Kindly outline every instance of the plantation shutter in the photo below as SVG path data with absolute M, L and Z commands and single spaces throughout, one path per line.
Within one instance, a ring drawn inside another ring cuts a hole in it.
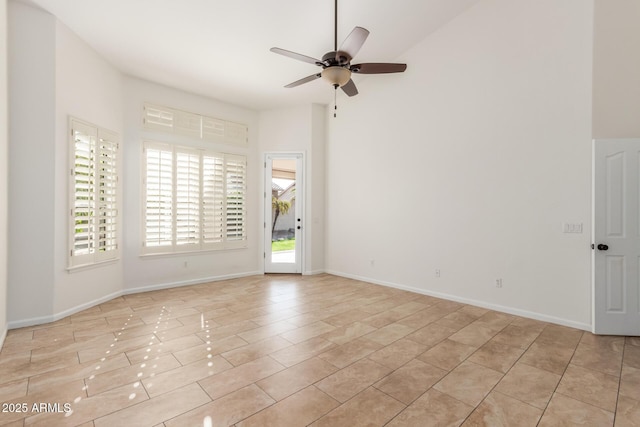
M 173 146 L 168 144 L 144 142 L 144 178 L 145 200 L 143 254 L 169 253 L 215 249 L 237 248 L 246 247 L 246 160 L 244 156 L 224 154 L 192 148 Z
M 242 124 L 230 122 L 225 122 L 225 138 L 227 143 L 239 145 L 246 145 L 248 138 L 248 127 Z
M 221 119 L 184 111 L 172 108 L 145 103 L 143 107 L 143 124 L 144 128 L 149 130 L 182 135 L 194 138 L 213 142 L 237 145 L 246 145 L 248 141 L 248 126 L 243 124 L 227 121 Z
M 197 138 L 201 138 L 201 116 L 191 113 L 175 110 L 174 109 L 175 124 L 174 129 L 175 133 L 183 135 Z
M 200 204 L 200 156 L 198 152 L 176 149 L 176 183 L 175 204 L 176 208 L 175 213 L 175 227 L 176 233 L 175 242 L 177 246 L 187 246 L 199 243 L 200 235 L 200 220 L 199 216 Z M 188 250 L 190 248 L 187 247 L 182 249 Z
M 117 258 L 118 251 L 118 135 L 114 133 L 76 119 L 70 119 L 71 137 L 71 177 L 70 182 L 71 206 L 69 268 L 75 267 Z
M 206 248 L 213 248 L 221 246 L 223 242 L 224 229 L 223 225 L 224 217 L 224 201 L 225 197 L 224 188 L 224 164 L 222 155 L 204 154 L 202 161 L 202 218 L 202 234 L 203 246 Z
M 242 156 L 226 155 L 225 160 L 226 207 L 226 247 L 239 247 L 244 246 L 246 239 L 246 158 Z
M 202 119 L 202 123 L 203 139 L 215 142 L 224 142 L 225 136 L 225 122 L 219 119 L 203 116 Z
M 167 247 L 173 245 L 173 153 L 170 146 L 158 144 L 148 144 L 145 148 L 145 194 L 146 198 L 144 244 L 149 252 L 159 252 L 166 251 Z
M 173 132 L 175 119 L 175 111 L 169 108 L 149 104 L 145 104 L 143 110 L 143 124 L 146 129 L 157 130 L 165 132 Z
M 72 122 L 72 131 L 74 159 L 72 173 L 72 192 L 73 196 L 72 209 L 72 219 L 73 225 L 71 255 L 71 266 L 85 264 L 91 262 L 95 248 L 95 156 L 97 133 L 96 129 L 77 122 Z
M 118 175 L 117 171 L 118 147 L 117 136 L 111 132 L 99 130 L 97 143 L 96 158 L 97 181 L 96 186 L 96 222 L 97 234 L 96 241 L 97 259 L 102 260 L 114 258 L 117 248 L 118 215 L 117 194 Z

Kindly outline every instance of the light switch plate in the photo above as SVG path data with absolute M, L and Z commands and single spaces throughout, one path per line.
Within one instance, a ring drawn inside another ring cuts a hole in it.
M 583 231 L 583 224 L 581 223 L 563 223 L 563 233 L 582 233 Z

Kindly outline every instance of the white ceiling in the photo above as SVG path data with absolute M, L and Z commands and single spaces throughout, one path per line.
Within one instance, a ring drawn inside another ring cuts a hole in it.
M 258 110 L 307 103 L 330 103 L 333 98 L 333 89 L 320 79 L 293 89 L 284 89 L 284 85 L 319 71 L 318 67 L 269 52 L 275 46 L 317 58 L 333 49 L 333 18 L 334 2 L 329 0 L 57 0 L 27 0 L 54 15 L 117 68 L 127 74 L 238 105 Z M 338 45 L 357 24 L 372 32 L 354 62 L 393 62 L 401 54 L 478 0 L 340 0 L 338 7 Z M 366 78 L 384 78 L 384 76 L 358 76 L 354 78 L 356 84 Z

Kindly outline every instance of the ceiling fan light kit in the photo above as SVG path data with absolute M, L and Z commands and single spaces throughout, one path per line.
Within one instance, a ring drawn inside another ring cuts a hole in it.
M 338 50 L 337 43 L 337 0 L 335 0 L 334 31 L 334 50 L 324 54 L 321 60 L 276 47 L 270 48 L 272 52 L 321 67 L 323 71 L 300 79 L 285 86 L 287 88 L 292 88 L 317 79 L 321 78 L 329 82 L 337 90 L 339 86 L 348 96 L 354 96 L 358 94 L 357 88 L 352 79 L 352 74 L 377 74 L 398 73 L 406 71 L 406 64 L 388 63 L 373 63 L 351 64 L 351 60 L 355 57 L 369 35 L 369 31 L 361 27 L 355 27 L 343 42 Z
M 335 87 L 341 87 L 348 83 L 351 78 L 351 70 L 340 66 L 331 66 L 324 69 L 321 73 L 321 77 L 326 80 Z

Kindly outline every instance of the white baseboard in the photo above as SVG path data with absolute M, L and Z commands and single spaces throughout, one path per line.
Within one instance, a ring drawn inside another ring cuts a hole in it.
M 160 284 L 150 285 L 133 288 L 124 289 L 121 295 L 127 295 L 144 292 L 187 286 L 202 284 L 209 282 L 213 282 L 258 275 L 262 275 L 263 273 L 259 271 L 255 271 L 240 273 L 218 276 L 214 276 L 183 281 L 169 282 Z
M 52 315 L 13 321 L 8 322 L 8 329 L 13 329 L 37 325 L 54 322 L 71 315 L 95 306 L 121 296 L 123 292 L 118 291 L 93 300 L 73 307 Z
M 455 295 L 431 291 L 357 275 L 331 270 L 316 270 L 303 273 L 307 275 L 313 275 L 325 273 L 408 291 L 476 306 L 528 318 L 588 331 L 592 330 L 592 325 L 543 314 L 490 303 L 483 301 L 460 297 Z M 203 278 L 130 288 L 119 291 L 49 316 L 12 321 L 8 322 L 7 329 L 13 329 L 53 322 L 68 316 L 121 296 L 144 292 L 199 284 L 251 276 L 262 275 L 262 271 L 255 271 L 219 276 L 214 276 Z M 6 329 L 0 337 L 0 350 L 7 333 Z
M 593 327 L 589 324 L 583 323 L 557 317 L 495 304 L 483 301 L 460 297 L 455 295 L 421 289 L 391 282 L 382 281 L 367 277 L 331 270 L 327 270 L 326 273 L 338 276 L 380 285 L 408 291 L 434 297 L 453 301 L 471 305 L 518 316 L 574 328 L 591 332 Z
M 7 333 L 8 330 L 6 329 L 2 330 L 4 331 L 0 331 L 0 351 L 2 350 L 5 339 L 6 339 Z
M 304 275 L 315 275 L 324 274 L 325 272 L 325 270 L 321 270 L 323 269 L 319 270 L 313 270 L 301 273 Z
M 211 282 L 251 276 L 263 274 L 257 271 L 255 272 L 249 272 L 219 276 L 215 276 L 184 281 L 173 282 L 155 285 L 144 286 L 135 288 L 124 289 L 82 304 L 52 315 L 12 321 L 8 322 L 7 329 L 13 329 L 50 323 L 61 319 L 81 311 L 95 306 L 121 296 L 125 295 L 184 286 L 187 286 Z

